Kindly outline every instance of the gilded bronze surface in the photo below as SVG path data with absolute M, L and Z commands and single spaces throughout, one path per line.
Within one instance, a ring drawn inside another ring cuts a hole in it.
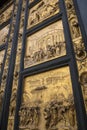
M 29 0 L 29 3 L 31 3 L 35 1 L 36 0 Z
M 10 19 L 12 14 L 13 6 L 12 4 L 9 8 L 2 13 L 1 12 L 0 19 L 0 25 Z
M 65 39 L 64 36 L 62 21 L 61 20 L 57 22 L 52 24 L 38 32 L 32 35 L 27 38 L 26 49 L 24 61 L 25 61 L 24 66 L 26 68 L 36 64 L 39 64 L 46 61 L 56 58 L 66 55 Z
M 80 83 L 82 87 L 84 100 L 86 108 L 86 112 L 87 110 L 87 52 L 86 52 L 82 36 L 81 31 L 78 20 L 76 14 L 75 9 L 73 3 L 73 1 L 71 0 L 65 0 L 67 12 L 69 24 L 72 38 L 74 48 L 75 52 L 76 59 L 78 68 L 79 78 Z
M 4 90 L 3 87 L 2 89 L 0 85 L 0 117 L 1 115 L 2 106 L 3 100 Z M 5 50 L 1 50 L 3 51 L 0 51 L 0 74 L 1 76 L 1 72 L 3 63 L 4 56 L 5 54 Z M 2 80 L 2 85 L 3 83 L 3 78 Z
M 19 126 L 20 130 L 43 130 L 77 130 L 77 127 L 75 110 L 73 98 L 72 86 L 71 81 L 69 69 L 69 67 L 65 67 L 61 68 L 53 70 L 39 74 L 33 76 L 27 77 L 24 80 L 24 86 L 23 93 L 22 102 L 19 113 L 20 119 L 20 124 Z
M 52 16 L 53 16 L 58 13 L 59 13 L 60 9 L 59 8 L 59 1 L 57 0 L 50 0 L 52 1 L 48 0 L 42 0 L 41 2 L 32 8 L 30 9 L 29 13 L 28 24 L 28 28 L 32 27 L 41 22 Z
M 20 64 L 21 53 L 23 52 L 21 52 L 22 48 L 22 36 L 23 32 L 24 22 L 25 8 L 26 0 L 23 0 L 21 12 L 20 23 L 19 31 L 18 36 L 18 43 L 16 57 L 15 66 L 13 78 L 12 91 L 10 100 L 9 111 L 8 126 L 7 130 L 14 130 L 14 122 L 15 118 L 16 106 L 17 94 L 18 82 L 19 78 Z
M 63 68 L 55 69 L 50 71 L 39 74 L 32 76 L 30 76 L 24 79 L 24 88 L 23 93 L 22 102 L 19 113 L 20 118 L 19 129 L 22 130 L 78 130 L 77 126 L 75 108 L 73 98 L 72 85 L 70 76 L 69 67 L 65 67 Z M 27 38 L 25 58 L 24 59 L 24 67 L 26 68 L 38 64 L 57 58 L 66 55 L 66 50 L 64 34 L 63 29 L 62 20 L 59 21 L 35 33 Z M 87 109 L 87 54 L 85 50 L 84 43 L 82 37 L 81 32 L 78 21 L 73 4 L 72 0 L 65 0 L 71 34 L 77 62 L 79 74 L 79 80 L 81 84 L 83 92 L 85 104 Z M 12 90 L 9 108 L 8 126 L 7 130 L 14 130 L 14 120 L 16 107 L 17 93 L 19 75 L 20 67 L 20 61 L 22 46 L 22 38 L 24 22 L 25 4 L 26 0 L 23 0 L 23 4 L 22 6 L 19 31 L 18 38 L 18 42 L 16 58 L 15 66 L 14 70 Z M 40 23 L 50 17 L 60 12 L 58 0 L 40 0 L 42 1 L 31 9 L 30 8 L 30 12 L 28 24 L 28 29 Z M 1 115 L 5 87 L 7 82 L 6 80 L 7 78 L 11 53 L 12 45 L 12 41 L 14 34 L 14 29 L 16 25 L 16 21 L 18 5 L 19 0 L 15 0 L 15 7 L 12 24 L 11 31 L 8 41 L 8 45 L 6 58 L 4 70 L 2 77 L 0 92 L 0 113 Z M 0 15 L 0 24 L 6 22 L 11 16 L 12 9 L 8 8 L 5 12 Z M 0 30 L 0 44 L 5 43 L 7 38 L 8 30 L 8 25 L 4 29 Z M 0 51 L 0 70 L 3 63 L 4 51 Z M 33 2 L 34 0 L 29 1 Z
M 1 45 L 5 43 L 6 43 L 8 33 L 9 29 L 9 25 L 6 26 L 2 29 L 0 31 L 0 45 Z
M 4 56 L 5 54 L 5 50 L 1 50 L 3 51 L 0 51 L 0 72 L 1 74 L 1 70 L 3 63 Z

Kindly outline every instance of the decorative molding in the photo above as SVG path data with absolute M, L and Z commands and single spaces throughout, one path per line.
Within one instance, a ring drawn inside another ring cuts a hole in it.
M 78 70 L 79 76 L 79 81 L 82 87 L 83 95 L 86 108 L 86 112 L 87 110 L 87 92 L 86 85 L 87 87 L 87 82 L 86 77 L 87 79 L 87 72 L 86 74 L 87 70 L 87 52 L 86 52 L 82 36 L 81 31 L 78 20 L 76 14 L 75 9 L 73 3 L 73 1 L 71 0 L 65 0 L 66 7 L 67 11 L 68 20 L 71 34 L 73 44 L 76 58 Z

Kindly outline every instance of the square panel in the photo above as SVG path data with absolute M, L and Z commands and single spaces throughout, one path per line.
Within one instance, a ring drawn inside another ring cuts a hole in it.
M 26 48 L 24 62 L 24 67 L 26 68 L 34 65 L 39 64 L 43 62 L 51 60 L 62 56 L 66 55 L 66 48 L 65 43 L 64 32 L 62 22 L 62 20 L 58 21 L 39 31 L 28 37 L 27 38 Z
M 50 0 L 52 1 L 48 0 L 43 0 L 29 10 L 28 26 L 28 28 L 30 28 L 45 20 L 50 17 L 55 15 L 56 14 L 60 12 L 59 5 L 59 1 L 57 0 Z
M 67 130 L 72 129 L 77 130 L 76 116 L 74 103 L 73 96 L 71 80 L 69 67 L 68 66 L 66 67 L 60 68 L 49 71 L 35 75 L 27 77 L 24 80 L 24 87 L 23 91 L 22 104 L 19 112 L 20 118 L 20 123 L 19 128 L 25 130 L 29 130 L 27 129 L 34 130 Z

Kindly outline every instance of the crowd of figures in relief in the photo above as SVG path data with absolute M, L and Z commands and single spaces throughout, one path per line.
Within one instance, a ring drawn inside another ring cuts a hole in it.
M 19 126 L 20 130 L 61 130 L 77 130 L 76 116 L 74 102 L 72 90 L 70 75 L 68 66 L 64 68 L 62 68 L 54 70 L 40 74 L 34 76 L 28 77 L 24 79 L 24 90 L 22 100 L 22 102 L 19 113 L 20 119 L 20 124 Z

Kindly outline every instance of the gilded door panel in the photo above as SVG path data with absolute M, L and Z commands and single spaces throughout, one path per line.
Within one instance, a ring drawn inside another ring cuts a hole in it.
M 0 50 L 0 72 L 1 74 L 1 70 L 3 62 L 5 51 L 6 50 L 2 50 L 1 52 Z
M 13 6 L 12 4 L 11 6 L 0 15 L 0 25 L 10 19 L 12 14 Z
M 59 1 L 57 0 L 50 0 L 52 1 L 48 0 L 43 0 L 40 2 L 32 8 L 29 10 L 28 26 L 28 28 L 33 27 L 35 25 L 36 25 L 41 22 L 52 16 L 53 16 L 58 13 L 59 13 L 60 9 L 59 8 Z
M 61 20 L 59 21 L 58 21 L 41 30 L 34 34 L 28 37 L 27 38 L 26 49 L 24 61 L 25 61 L 24 63 L 24 67 L 26 68 L 34 65 L 39 64 L 43 62 L 48 61 L 52 59 L 60 57 L 66 55 L 66 52 L 65 41 L 63 29 L 62 20 Z
M 9 31 L 9 25 L 5 26 L 1 31 L 0 29 L 0 45 L 4 44 L 5 43 L 6 43 L 8 31 Z
M 77 126 L 76 119 L 75 109 L 73 97 L 72 87 L 69 69 L 69 67 L 62 67 L 64 68 L 60 68 L 49 71 L 32 76 L 26 77 L 23 82 L 24 82 L 22 101 L 22 102 L 19 113 L 20 119 L 20 124 L 19 126 L 20 130 L 61 130 L 77 130 Z

